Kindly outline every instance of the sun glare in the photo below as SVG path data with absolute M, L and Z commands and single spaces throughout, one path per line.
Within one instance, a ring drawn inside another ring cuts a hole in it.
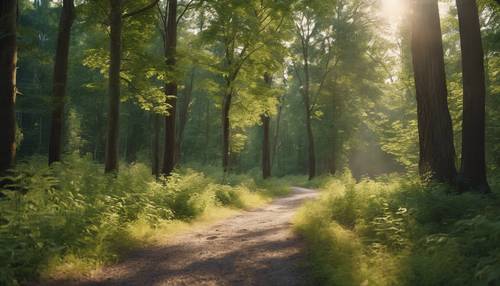
M 404 12 L 406 9 L 406 1 L 404 0 L 382 0 L 381 7 L 381 13 L 384 18 L 391 24 L 395 22 L 399 21 L 404 14 Z

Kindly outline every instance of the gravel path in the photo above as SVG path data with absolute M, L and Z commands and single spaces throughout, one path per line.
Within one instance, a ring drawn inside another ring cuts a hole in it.
M 317 193 L 309 189 L 295 188 L 290 196 L 276 200 L 263 208 L 245 212 L 216 224 L 180 235 L 169 240 L 165 245 L 139 250 L 133 253 L 120 264 L 106 268 L 90 280 L 77 283 L 76 285 L 237 285 L 281 285 L 285 286 L 308 285 L 303 263 L 305 262 L 302 241 L 292 232 L 290 220 L 297 209 L 304 201 L 316 197 Z

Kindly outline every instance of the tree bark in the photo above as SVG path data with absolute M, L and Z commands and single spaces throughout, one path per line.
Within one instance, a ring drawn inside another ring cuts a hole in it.
M 208 163 L 209 159 L 210 135 L 211 133 L 211 128 L 210 122 L 211 118 L 210 109 L 210 105 L 211 103 L 209 98 L 207 96 L 206 100 L 206 104 L 205 121 L 205 143 L 204 162 L 205 164 Z
M 49 165 L 53 163 L 61 160 L 63 131 L 64 123 L 64 112 L 66 91 L 70 42 L 71 30 L 75 18 L 74 5 L 74 0 L 64 0 L 60 19 L 54 67 L 53 90 L 53 105 L 50 140 L 49 147 Z
M 412 44 L 411 44 L 417 100 L 418 123 L 420 152 L 419 171 L 421 176 L 439 182 L 454 183 L 456 175 L 455 158 L 452 124 L 447 101 L 447 92 L 439 12 L 437 0 L 413 0 Z
M 316 160 L 315 155 L 314 136 L 312 128 L 311 108 L 310 97 L 310 74 L 309 67 L 308 48 L 306 47 L 304 51 L 304 71 L 305 75 L 304 84 L 303 97 L 305 109 L 306 123 L 307 138 L 308 146 L 308 164 L 309 180 L 311 180 L 315 177 L 316 173 Z
M 316 173 L 316 165 L 314 136 L 313 134 L 312 127 L 311 112 L 309 108 L 306 108 L 306 125 L 308 145 L 308 164 L 309 176 L 309 180 L 311 180 L 315 177 Z M 306 106 L 309 106 L 309 98 L 307 97 L 306 103 L 307 101 Z
M 182 144 L 184 135 L 185 127 L 187 123 L 189 116 L 189 108 L 191 101 L 196 73 L 195 67 L 193 68 L 190 75 L 190 79 L 188 84 L 184 91 L 182 100 L 178 107 L 178 125 L 176 143 L 176 153 L 175 157 L 176 157 L 175 161 L 180 163 L 181 158 Z
M 18 5 L 17 0 L 2 0 L 0 3 L 0 176 L 5 174 L 5 172 L 13 166 L 16 152 L 16 120 L 15 116 L 16 86 L 17 43 L 16 39 L 17 31 L 17 13 Z
M 175 133 L 176 125 L 177 84 L 176 79 L 171 79 L 166 84 L 165 89 L 167 104 L 171 106 L 169 113 L 165 118 L 165 134 L 164 157 L 162 173 L 167 176 L 170 175 L 175 167 L 176 131 Z M 177 28 L 177 0 L 167 0 L 167 14 L 166 19 L 164 22 L 164 40 L 165 38 L 164 48 L 166 64 L 168 72 L 175 73 L 176 65 Z
M 122 50 L 122 0 L 110 0 L 110 56 L 109 79 L 109 95 L 108 118 L 107 136 L 105 160 L 105 173 L 118 172 L 119 132 L 119 122 L 120 106 L 121 86 L 120 77 Z
M 462 59 L 463 87 L 463 115 L 462 148 L 460 184 L 460 190 L 473 190 L 481 192 L 490 192 L 486 174 L 485 149 L 485 101 L 486 95 L 484 61 L 484 55 L 482 43 L 478 10 L 475 0 L 456 0 L 459 20 Z
M 153 114 L 153 132 L 152 153 L 152 174 L 156 176 L 157 177 L 159 177 L 160 173 L 160 144 L 161 122 L 161 116 L 157 114 Z
M 223 98 L 222 115 L 222 126 L 223 130 L 222 135 L 223 135 L 222 142 L 223 140 L 222 159 L 222 163 L 224 174 L 227 174 L 229 170 L 230 148 L 230 110 L 233 93 L 232 88 L 228 87 L 227 92 Z
M 261 117 L 263 128 L 262 156 L 262 171 L 263 179 L 267 179 L 267 178 L 271 177 L 271 170 L 270 137 L 270 118 L 268 114 L 262 114 Z M 271 88 L 272 84 L 272 78 L 267 72 L 264 76 L 264 80 L 268 88 Z
M 273 139 L 271 155 L 271 169 L 272 171 L 274 164 L 275 166 L 276 159 L 276 155 L 278 150 L 280 130 L 281 120 L 284 103 L 284 101 L 285 95 L 281 95 L 280 102 L 278 108 L 278 112 L 276 118 L 276 122 Z
M 262 155 L 262 169 L 263 179 L 267 179 L 267 178 L 271 177 L 271 171 L 270 148 L 270 118 L 267 114 L 263 114 L 261 117 L 262 122 L 263 126 L 263 132 Z

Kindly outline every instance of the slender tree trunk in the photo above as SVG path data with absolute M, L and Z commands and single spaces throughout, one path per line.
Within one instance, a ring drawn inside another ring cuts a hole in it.
M 316 164 L 314 140 L 314 136 L 312 128 L 311 108 L 310 97 L 310 80 L 309 61 L 307 47 L 304 53 L 304 62 L 305 84 L 303 92 L 303 96 L 305 109 L 306 121 L 306 125 L 308 148 L 308 164 L 309 180 L 312 180 L 316 175 Z
M 486 174 L 485 151 L 485 103 L 486 93 L 485 80 L 484 59 L 478 10 L 475 0 L 456 0 L 459 20 L 462 57 L 463 89 L 464 90 L 463 109 L 462 152 L 461 163 L 461 190 L 474 190 L 482 192 L 490 192 Z
M 206 110 L 205 125 L 205 143 L 204 162 L 205 164 L 208 162 L 209 158 L 210 135 L 211 130 L 210 127 L 211 114 L 210 113 L 210 100 L 207 96 Z
M 119 124 L 121 87 L 120 76 L 122 49 L 122 0 L 110 0 L 110 52 L 109 85 L 109 95 L 108 118 L 107 137 L 105 159 L 105 173 L 118 172 L 119 142 Z
M 17 0 L 2 0 L 0 3 L 0 176 L 4 174 L 8 169 L 12 167 L 14 162 L 16 149 L 15 141 L 16 133 L 15 105 L 16 95 L 16 75 L 17 53 L 17 44 L 16 40 L 17 28 L 17 9 L 18 5 Z
M 271 177 L 271 171 L 270 148 L 270 118 L 267 114 L 263 114 L 261 117 L 262 122 L 263 126 L 263 132 L 262 155 L 262 169 L 263 179 L 267 179 L 267 178 Z
M 166 85 L 165 90 L 167 98 L 167 104 L 171 106 L 169 113 L 165 118 L 165 134 L 164 157 L 162 173 L 169 176 L 175 167 L 176 131 L 175 133 L 176 117 L 177 91 L 177 83 L 176 79 L 171 79 Z M 164 23 L 165 43 L 165 56 L 168 72 L 175 73 L 176 65 L 177 28 L 177 0 L 167 0 L 167 17 Z
M 152 153 L 152 174 L 156 176 L 157 177 L 159 177 L 160 173 L 160 144 L 161 122 L 161 116 L 157 114 L 153 114 L 153 132 Z
M 182 145 L 185 128 L 189 117 L 189 108 L 191 101 L 193 91 L 194 83 L 196 72 L 195 68 L 193 68 L 190 75 L 190 79 L 187 87 L 185 88 L 181 104 L 179 104 L 178 113 L 178 124 L 176 144 L 176 162 L 180 162 L 181 158 Z
M 280 131 L 281 120 L 283 107 L 284 103 L 284 96 L 282 96 L 280 102 L 276 119 L 276 124 L 274 132 L 272 147 L 271 156 L 271 170 L 272 170 L 276 160 L 276 156 L 278 148 L 278 142 Z
M 227 174 L 229 170 L 230 156 L 230 110 L 233 93 L 233 89 L 228 87 L 228 90 L 223 100 L 222 113 L 222 126 L 223 130 L 222 134 L 223 136 L 222 141 L 223 145 L 222 154 L 222 163 L 224 174 Z
M 309 108 L 307 108 L 306 113 L 306 124 L 308 148 L 308 161 L 309 179 L 311 180 L 315 177 L 316 173 L 316 165 L 314 135 L 313 136 L 311 117 L 311 113 Z M 309 102 L 309 100 L 306 101 Z M 309 105 L 309 103 L 306 104 Z
M 330 139 L 330 148 L 331 152 L 330 157 L 327 163 L 328 170 L 330 175 L 335 175 L 337 171 L 337 160 L 338 162 L 337 156 L 339 152 L 337 152 L 338 148 L 336 143 L 337 135 L 337 127 L 335 123 L 336 121 L 336 96 L 335 96 L 337 92 L 336 88 L 337 84 L 337 79 L 336 74 L 332 76 L 332 81 L 333 85 L 331 89 L 333 96 L 331 100 L 331 121 L 332 125 Z
M 63 131 L 64 123 L 64 113 L 68 65 L 71 30 L 75 18 L 74 5 L 74 0 L 64 0 L 60 20 L 54 68 L 53 89 L 53 105 L 50 140 L 49 147 L 49 164 L 61 160 Z
M 263 179 L 267 179 L 267 178 L 271 177 L 271 157 L 270 150 L 271 152 L 270 141 L 270 118 L 268 114 L 261 114 L 261 118 L 263 126 L 263 131 L 262 154 L 262 169 Z M 264 80 L 268 88 L 272 88 L 272 78 L 267 72 L 264 76 Z
M 456 176 L 455 157 L 452 124 L 447 101 L 447 92 L 440 21 L 437 0 L 413 0 L 412 45 L 411 43 L 417 102 L 420 154 L 419 170 L 421 175 L 439 182 L 453 183 Z

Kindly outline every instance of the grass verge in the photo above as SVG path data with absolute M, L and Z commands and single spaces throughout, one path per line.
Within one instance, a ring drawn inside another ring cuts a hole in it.
M 424 185 L 417 178 L 389 176 L 373 180 L 363 180 L 357 184 L 348 173 L 336 178 L 324 178 L 321 182 L 322 195 L 319 200 L 306 204 L 299 212 L 295 219 L 295 226 L 298 232 L 304 236 L 308 246 L 308 254 L 315 285 L 500 285 L 500 218 L 499 179 L 494 177 L 490 181 L 494 192 L 490 196 L 469 193 L 458 195 L 446 186 L 438 185 Z

